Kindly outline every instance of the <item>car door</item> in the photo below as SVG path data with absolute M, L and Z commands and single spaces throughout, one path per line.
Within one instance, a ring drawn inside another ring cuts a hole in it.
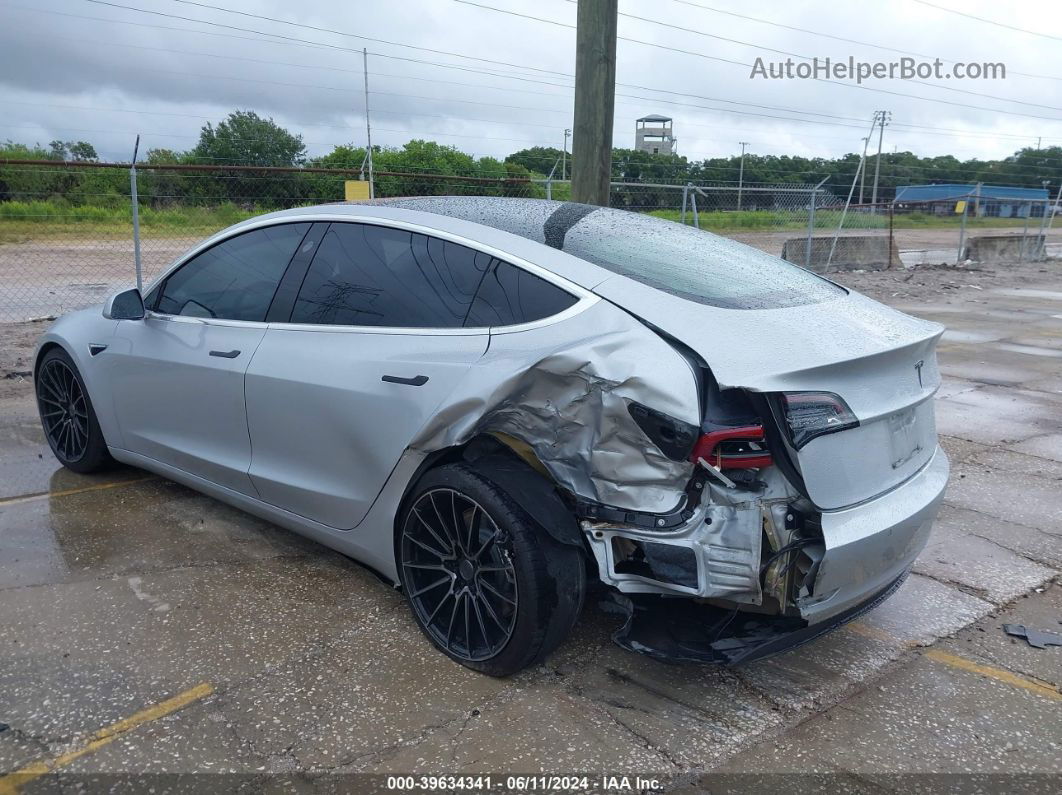
M 368 223 L 333 223 L 325 234 L 292 301 L 287 322 L 271 323 L 248 369 L 246 400 L 252 451 L 250 478 L 264 501 L 339 530 L 352 528 L 363 519 L 409 442 L 488 347 L 488 329 L 463 326 L 478 287 L 492 263 L 490 256 L 454 242 L 399 226 Z
M 124 448 L 245 494 L 255 495 L 247 471 L 251 460 L 244 399 L 244 374 L 266 331 L 265 317 L 286 269 L 310 229 L 308 222 L 261 227 L 229 238 L 191 257 L 174 271 L 147 297 L 148 312 L 143 320 L 120 320 L 107 356 L 107 370 L 113 386 L 111 390 Z

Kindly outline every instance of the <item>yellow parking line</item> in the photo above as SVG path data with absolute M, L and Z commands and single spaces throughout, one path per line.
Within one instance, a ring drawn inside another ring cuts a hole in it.
M 895 642 L 897 639 L 886 631 L 858 622 L 851 622 L 844 625 L 844 628 L 856 634 L 876 640 L 888 643 Z
M 0 507 L 45 499 L 68 496 L 87 492 L 110 489 L 156 479 L 156 476 L 151 475 L 143 477 L 115 482 L 102 483 L 93 485 L 50 492 L 45 492 L 0 499 Z
M 212 694 L 215 690 L 210 683 L 202 683 L 194 687 L 166 700 L 142 710 L 94 733 L 83 746 L 51 759 L 31 763 L 9 774 L 0 777 L 0 795 L 16 795 L 21 787 L 30 782 L 60 768 L 81 757 L 95 751 L 141 725 L 159 719 Z
M 1062 693 L 1052 686 L 1010 672 L 1005 670 L 982 664 L 936 649 L 930 649 L 925 652 L 925 656 L 935 661 L 957 668 L 997 680 L 1016 687 L 1022 688 L 1054 701 L 1062 701 Z

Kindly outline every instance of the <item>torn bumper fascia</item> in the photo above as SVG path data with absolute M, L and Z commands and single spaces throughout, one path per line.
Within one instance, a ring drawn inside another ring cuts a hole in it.
M 901 586 L 908 574 L 904 571 L 900 576 L 866 598 L 821 622 L 813 624 L 796 617 L 742 613 L 712 605 L 660 597 L 634 597 L 627 623 L 612 637 L 622 648 L 668 662 L 687 662 L 732 665 L 744 664 L 795 648 L 857 618 L 878 606 Z
M 906 578 L 917 555 L 923 549 L 943 496 L 949 472 L 948 459 L 939 446 L 930 462 L 904 484 L 885 495 L 849 509 L 822 514 L 823 551 L 810 592 L 796 599 L 800 615 L 764 615 L 740 612 L 740 604 L 733 608 L 669 597 L 660 588 L 653 592 L 628 590 L 628 621 L 613 637 L 622 648 L 665 660 L 715 663 L 732 665 L 751 661 L 798 646 L 873 609 L 895 591 Z
M 765 469 L 766 489 L 754 495 L 714 487 L 688 524 L 668 534 L 608 525 L 585 526 L 603 581 L 625 594 L 650 594 L 725 599 L 737 605 L 761 605 L 760 563 L 769 551 L 760 550 L 763 534 L 786 541 L 783 514 L 791 497 L 781 476 Z M 942 500 L 950 469 L 946 454 L 938 447 L 933 457 L 913 478 L 886 494 L 848 509 L 821 513 L 822 544 L 814 549 L 815 569 L 812 583 L 797 594 L 798 619 L 808 625 L 826 621 L 865 601 L 905 575 L 924 546 Z M 617 537 L 655 544 L 675 544 L 692 549 L 697 568 L 694 588 L 617 571 L 613 540 Z
M 798 599 L 797 603 L 802 616 L 812 623 L 826 620 L 848 609 L 908 570 L 925 545 L 943 498 L 951 466 L 944 451 L 938 446 L 929 462 L 902 485 L 879 497 L 846 509 L 822 512 L 821 519 L 825 550 L 811 594 Z

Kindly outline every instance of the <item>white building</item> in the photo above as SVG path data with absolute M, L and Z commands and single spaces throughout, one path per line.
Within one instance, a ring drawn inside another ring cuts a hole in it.
M 675 154 L 677 149 L 677 140 L 673 134 L 673 120 L 669 117 L 652 114 L 636 120 L 636 134 L 635 149 L 653 154 Z

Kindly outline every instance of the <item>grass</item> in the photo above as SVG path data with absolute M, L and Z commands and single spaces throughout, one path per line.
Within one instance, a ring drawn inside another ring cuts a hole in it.
M 26 242 L 30 240 L 94 239 L 128 239 L 132 232 L 132 213 L 130 207 L 70 206 L 44 201 L 18 202 L 0 202 L 0 243 Z M 205 236 L 225 227 L 264 212 L 265 208 L 246 209 L 228 203 L 213 207 L 180 207 L 164 209 L 142 207 L 139 212 L 140 227 L 145 236 L 166 237 Z
M 738 232 L 805 230 L 808 224 L 807 211 L 795 209 L 793 212 L 775 211 L 716 211 L 699 213 L 700 228 L 713 231 Z M 906 214 L 896 214 L 893 218 L 893 229 L 906 229 L 959 228 L 962 216 L 939 216 L 917 212 Z M 886 229 L 890 226 L 888 214 L 875 215 L 849 212 L 845 217 L 844 230 L 863 230 Z M 1024 218 L 967 217 L 967 228 L 1024 227 Z M 815 229 L 836 229 L 841 220 L 842 211 L 832 209 L 816 211 Z M 681 212 L 677 210 L 655 210 L 650 215 L 681 223 Z M 1039 228 L 1041 218 L 1030 218 L 1029 225 L 1031 232 Z M 693 224 L 692 211 L 686 213 L 686 224 Z

